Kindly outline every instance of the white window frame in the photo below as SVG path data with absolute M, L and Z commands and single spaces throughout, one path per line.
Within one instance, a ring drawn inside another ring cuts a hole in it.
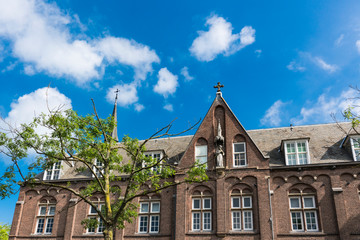
M 97 219 L 97 220 L 99 223 L 99 225 L 97 227 L 93 228 L 95 230 L 93 231 L 89 231 L 89 228 L 86 229 L 86 233 L 89 234 L 102 234 L 103 232 L 104 231 L 99 231 L 100 229 L 100 219 L 101 220 L 99 216 L 98 217 L 98 212 L 95 210 L 95 212 L 90 211 L 95 208 L 93 206 L 89 205 L 88 215 L 88 219 Z M 100 211 L 103 211 L 103 208 L 105 211 L 105 205 L 104 201 L 100 201 L 100 199 L 97 201 L 92 202 L 95 204 Z
M 38 213 L 36 217 L 37 218 L 36 222 L 35 235 L 51 235 L 54 228 L 54 219 L 56 211 L 56 203 L 46 202 L 48 203 L 39 203 L 38 208 Z M 47 232 L 48 225 L 49 223 L 49 219 L 52 219 L 52 223 L 51 232 Z M 42 231 L 40 232 L 38 232 L 39 228 L 39 221 L 41 220 L 45 221 L 43 223 Z M 53 214 L 50 214 L 50 208 L 55 208 L 55 209 Z M 45 208 L 45 213 L 43 214 L 41 214 L 41 209 L 42 209 Z
M 208 196 L 206 196 L 200 195 L 202 196 L 197 196 L 192 198 L 192 203 L 191 222 L 191 231 L 196 232 L 211 232 L 212 230 L 212 198 Z M 204 219 L 205 214 L 210 214 L 210 220 L 209 218 L 210 224 L 209 222 L 210 226 L 209 230 L 207 227 L 205 230 L 205 223 Z M 194 229 L 194 215 L 198 213 L 199 219 L 199 228 Z M 205 208 L 205 203 L 206 199 L 210 201 L 210 207 Z M 199 208 L 195 208 L 194 206 L 195 204 L 194 203 L 195 201 L 199 201 Z
M 146 152 L 144 153 L 145 157 L 151 157 L 155 159 L 160 160 L 163 158 L 163 154 L 162 151 L 149 151 L 151 152 Z M 161 165 L 156 166 L 158 167 L 152 167 L 149 169 L 153 172 L 157 171 L 157 169 L 161 170 Z M 144 161 L 142 164 L 143 169 L 145 166 L 146 168 L 146 164 Z M 159 155 L 159 158 L 156 158 L 158 157 L 154 155 Z
M 284 148 L 286 164 L 288 166 L 305 165 L 305 164 L 300 164 L 299 159 L 299 154 L 303 154 L 303 152 L 300 152 L 299 153 L 297 144 L 300 143 L 305 143 L 306 151 L 307 162 L 306 164 L 310 164 L 312 162 L 310 161 L 309 146 L 308 139 L 301 139 L 297 140 L 290 140 L 284 141 Z M 287 146 L 287 144 L 292 144 L 290 143 L 294 143 L 295 147 L 295 153 L 288 153 Z M 295 155 L 296 163 L 297 164 L 289 164 L 288 154 L 289 155 L 291 154 Z
M 149 200 L 140 202 L 139 214 L 138 221 L 138 233 L 141 234 L 156 234 L 160 232 L 161 212 L 161 203 L 159 199 L 155 199 L 157 200 Z M 141 217 L 145 217 L 147 218 L 147 222 L 146 231 L 140 231 L 140 227 Z M 158 225 L 157 227 L 158 231 L 152 231 L 151 228 L 152 221 L 153 223 L 152 217 L 158 217 Z M 154 212 L 153 207 L 156 204 L 160 205 L 159 206 L 159 210 Z M 147 211 L 142 211 L 142 207 L 143 205 L 147 205 L 148 207 Z
M 353 160 L 356 161 L 360 161 L 360 139 L 360 135 L 355 135 L 357 136 L 351 136 L 350 140 L 351 144 L 351 149 L 353 157 Z M 357 141 L 359 146 L 359 147 L 355 147 L 355 141 Z M 358 155 L 357 153 L 356 155 L 356 151 L 359 151 Z
M 208 160 L 208 146 L 206 145 L 196 145 L 195 148 L 195 160 L 199 160 L 199 162 L 204 164 L 206 168 L 208 168 L 208 164 L 207 166 Z M 201 152 L 200 148 L 206 148 L 206 155 L 200 155 L 199 151 L 200 152 Z M 205 159 L 205 162 L 201 161 L 200 161 L 199 157 Z
M 247 160 L 246 147 L 246 142 L 235 142 L 237 143 L 233 143 L 233 166 L 236 167 L 246 167 L 248 164 Z M 245 157 L 244 156 L 245 160 L 244 158 L 245 162 L 246 163 L 242 165 L 241 162 L 240 158 L 239 160 L 239 164 L 236 164 L 235 157 L 236 153 L 237 154 L 241 155 L 243 153 Z M 244 151 L 242 152 L 235 152 L 235 145 L 240 145 L 240 144 L 244 146 Z
M 252 231 L 254 227 L 253 211 L 252 199 L 253 201 L 252 195 L 248 195 L 248 194 L 243 195 L 242 193 L 237 193 L 236 195 L 232 195 L 231 198 L 231 221 L 232 225 L 231 227 L 232 231 Z M 238 228 L 234 228 L 234 213 L 239 213 L 240 215 L 240 223 L 239 221 L 240 227 Z M 250 213 L 251 219 L 251 228 L 245 226 L 245 212 Z M 250 205 L 246 207 L 243 200 L 247 198 L 251 199 L 250 200 Z M 233 203 L 234 199 L 238 199 L 239 201 L 239 205 L 237 208 Z
M 60 179 L 61 175 L 62 161 L 58 161 L 58 162 L 54 163 L 51 168 L 52 169 L 47 169 L 44 171 L 43 180 L 48 180 L 46 181 L 52 180 L 56 180 Z M 55 178 L 55 172 L 58 172 L 58 178 Z M 46 179 L 49 177 L 49 172 L 50 174 L 50 179 Z M 59 165 L 57 169 L 57 164 L 58 164 L 59 162 Z
M 315 196 L 313 195 L 299 195 L 297 196 L 289 196 L 289 205 L 290 213 L 291 227 L 292 231 L 299 232 L 315 232 L 319 231 L 318 219 L 317 214 L 317 209 L 316 205 Z M 307 222 L 306 213 L 312 213 L 310 212 L 314 213 L 315 217 L 315 221 L 316 229 L 307 229 Z M 293 220 L 292 213 L 300 213 L 301 225 L 302 229 L 294 229 L 293 226 Z M 313 207 L 305 207 L 305 203 L 304 198 L 311 198 L 312 200 Z M 290 199 L 298 199 L 299 203 L 299 207 L 293 207 L 292 208 Z
M 95 173 L 98 178 L 102 178 L 102 174 L 104 174 L 103 163 L 97 159 L 95 159 L 94 164 L 92 168 L 94 173 Z M 93 173 L 93 177 L 95 177 L 94 175 Z

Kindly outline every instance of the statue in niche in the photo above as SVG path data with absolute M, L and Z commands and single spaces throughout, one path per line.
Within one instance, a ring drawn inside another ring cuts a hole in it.
M 215 142 L 216 150 L 215 154 L 216 158 L 216 167 L 219 168 L 224 168 L 224 152 L 223 150 L 224 138 L 222 135 L 220 121 L 220 119 L 218 119 L 218 128 L 217 135 L 215 138 Z

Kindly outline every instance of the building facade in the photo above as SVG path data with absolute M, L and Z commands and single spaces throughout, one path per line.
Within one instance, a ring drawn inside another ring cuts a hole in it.
M 349 123 L 314 125 L 255 130 L 246 131 L 222 97 L 222 93 L 218 91 L 215 99 L 195 134 L 191 136 L 187 136 L 153 140 L 147 144 L 148 154 L 155 158 L 160 158 L 165 152 L 172 163 L 180 167 L 190 166 L 197 159 L 207 165 L 209 181 L 204 183 L 183 184 L 137 200 L 139 204 L 139 217 L 132 223 L 127 223 L 125 229 L 115 231 L 115 239 L 190 239 L 331 239 L 360 239 L 360 167 L 359 163 L 360 139 L 355 130 L 344 132 L 351 127 Z M 10 234 L 10 239 L 102 239 L 103 224 L 94 229 L 84 229 L 80 222 L 86 218 L 97 218 L 96 212 L 85 203 L 80 201 L 71 193 L 59 189 L 21 187 Z M 61 162 L 41 175 L 45 180 L 63 182 L 71 181 L 73 187 L 80 189 L 86 185 L 91 175 L 74 173 L 69 165 Z M 103 202 L 101 196 L 94 196 L 92 201 L 97 202 L 100 209 Z M 185 175 L 177 174 L 174 181 L 183 179 Z

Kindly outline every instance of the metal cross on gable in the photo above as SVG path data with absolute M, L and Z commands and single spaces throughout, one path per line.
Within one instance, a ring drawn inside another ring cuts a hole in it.
M 225 87 L 223 86 L 225 85 L 221 85 L 219 81 L 216 86 L 213 87 L 218 89 L 217 92 L 221 92 L 221 88 Z
M 120 92 L 119 89 L 115 89 L 117 90 L 113 92 L 117 93 L 116 94 L 116 100 L 118 97 L 118 93 Z

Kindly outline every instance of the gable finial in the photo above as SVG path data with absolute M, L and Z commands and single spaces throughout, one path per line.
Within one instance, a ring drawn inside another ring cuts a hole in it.
M 216 86 L 213 87 L 216 88 L 217 88 L 217 93 L 219 93 L 220 92 L 221 94 L 221 88 L 222 88 L 225 86 L 219 83 L 221 82 L 218 82 Z
M 119 90 L 118 88 L 115 92 L 116 94 L 115 98 L 114 107 L 113 111 L 112 116 L 113 117 L 115 122 L 115 126 L 113 130 L 112 135 L 111 135 L 114 140 L 117 141 L 118 141 L 117 124 L 117 101 Z

